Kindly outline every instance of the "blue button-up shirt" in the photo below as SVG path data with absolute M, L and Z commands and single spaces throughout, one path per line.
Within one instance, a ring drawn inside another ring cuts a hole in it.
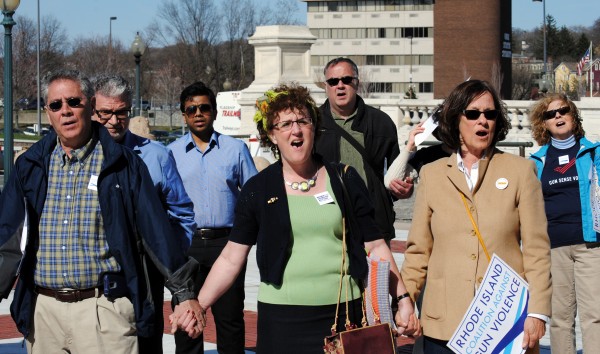
M 191 244 L 191 240 L 196 229 L 196 224 L 194 220 L 194 211 L 192 202 L 186 192 L 180 176 L 177 169 L 176 163 L 170 150 L 161 144 L 139 136 L 128 131 L 125 136 L 122 144 L 132 149 L 141 157 L 148 169 L 164 208 L 168 212 L 169 219 L 173 228 L 185 242 L 182 245 L 182 249 L 186 252 Z
M 232 227 L 234 218 L 234 210 L 241 187 L 257 172 L 248 148 L 243 141 L 213 131 L 211 139 L 204 153 L 198 148 L 190 133 L 183 136 L 167 146 L 173 153 L 181 177 L 186 190 L 194 204 L 195 220 L 199 228 L 219 228 Z

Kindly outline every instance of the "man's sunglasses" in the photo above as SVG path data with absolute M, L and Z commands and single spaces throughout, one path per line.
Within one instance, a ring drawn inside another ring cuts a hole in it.
M 554 118 L 555 118 L 557 112 L 562 116 L 570 112 L 570 108 L 569 106 L 565 106 L 554 110 L 546 111 L 543 114 L 543 118 L 544 120 L 548 120 Z
M 198 109 L 199 109 L 202 114 L 207 114 L 212 112 L 212 106 L 209 104 L 202 104 L 198 105 L 192 105 L 185 108 L 185 113 L 187 116 L 191 116 L 195 115 Z
M 83 98 L 74 97 L 72 97 L 65 100 L 68 106 L 72 108 L 76 108 L 80 107 L 82 99 Z M 61 100 L 56 100 L 50 103 L 46 106 L 53 112 L 57 112 L 61 109 L 63 105 L 63 101 Z
M 356 79 L 358 78 L 350 76 L 344 76 L 346 77 L 336 78 L 331 78 L 326 80 L 326 83 L 330 86 L 337 86 L 340 80 L 342 83 L 346 85 L 349 85 Z
M 499 111 L 497 110 L 480 111 L 478 110 L 464 110 L 463 113 L 468 120 L 475 120 L 479 118 L 482 113 L 487 120 L 493 120 L 497 118 Z

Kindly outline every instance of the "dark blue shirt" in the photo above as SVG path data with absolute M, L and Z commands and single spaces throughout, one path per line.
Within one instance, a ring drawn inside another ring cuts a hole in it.
M 581 209 L 577 170 L 575 164 L 576 155 L 580 148 L 579 141 L 573 147 L 562 150 L 550 145 L 548 149 L 541 179 L 542 187 L 545 203 L 545 209 L 548 221 L 548 232 L 552 248 L 584 243 L 581 219 Z

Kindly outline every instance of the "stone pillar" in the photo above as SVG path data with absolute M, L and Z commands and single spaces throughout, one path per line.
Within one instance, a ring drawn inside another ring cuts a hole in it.
M 318 102 L 323 102 L 325 98 L 325 92 L 315 84 L 310 67 L 310 47 L 318 39 L 304 26 L 275 26 L 258 26 L 254 35 L 249 38 L 249 43 L 255 47 L 255 79 L 249 87 L 243 90 L 238 102 L 241 106 L 241 121 L 240 134 L 256 134 L 256 126 L 252 119 L 255 112 L 254 102 L 267 90 L 280 83 L 295 82 L 310 89 L 314 99 Z

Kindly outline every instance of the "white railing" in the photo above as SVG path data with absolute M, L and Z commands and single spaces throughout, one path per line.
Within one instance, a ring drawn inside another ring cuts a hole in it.
M 392 119 L 396 125 L 400 141 L 406 141 L 409 133 L 411 129 L 420 122 L 428 118 L 443 100 L 401 100 L 400 102 L 388 100 L 372 100 L 366 99 L 365 102 L 378 108 L 386 112 Z M 539 147 L 532 138 L 531 133 L 531 125 L 529 119 L 529 114 L 536 101 L 524 101 L 508 100 L 504 102 L 507 107 L 512 128 L 511 129 L 505 141 L 510 142 L 532 142 L 534 146 L 526 148 L 525 157 L 536 151 Z M 589 99 L 576 102 L 581 114 L 586 135 L 591 140 L 600 140 L 600 98 L 598 99 Z M 503 151 L 519 154 L 519 147 L 501 147 Z

